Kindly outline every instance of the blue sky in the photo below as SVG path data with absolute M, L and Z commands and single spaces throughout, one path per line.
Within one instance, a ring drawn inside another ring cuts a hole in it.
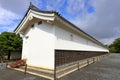
M 45 10 L 54 10 L 58 11 L 61 15 L 71 22 L 76 25 L 83 30 L 100 41 L 105 44 L 109 44 L 115 39 L 119 37 L 120 37 L 120 14 L 120 8 L 119 3 L 120 5 L 120 0 L 110 0 L 112 1 L 106 0 L 0 0 L 0 33 L 4 31 L 13 31 L 17 26 L 23 17 L 27 10 L 29 6 L 30 2 L 31 2 L 40 9 Z

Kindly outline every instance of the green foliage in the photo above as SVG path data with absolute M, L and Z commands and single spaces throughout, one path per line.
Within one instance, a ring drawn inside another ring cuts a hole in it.
M 113 53 L 120 53 L 120 38 L 116 39 L 115 39 L 113 43 L 110 45 L 109 46 L 109 51 Z
M 3 56 L 7 54 L 7 52 L 2 50 L 0 50 L 0 56 Z
M 16 33 L 8 32 L 4 32 L 0 34 L 0 55 L 5 54 L 3 51 L 4 50 L 18 50 L 22 49 L 22 40 L 20 36 L 15 34 Z

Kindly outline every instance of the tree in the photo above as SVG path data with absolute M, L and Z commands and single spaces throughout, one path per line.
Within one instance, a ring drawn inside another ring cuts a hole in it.
M 10 51 L 13 50 L 18 50 L 22 49 L 22 38 L 18 35 L 14 34 L 16 33 L 8 32 L 2 32 L 0 35 L 0 56 L 5 55 L 4 50 L 8 50 L 9 51 L 8 56 L 9 58 L 10 54 Z
M 120 38 L 116 38 L 118 39 L 115 39 L 113 43 L 109 45 L 109 51 L 113 53 L 120 53 Z

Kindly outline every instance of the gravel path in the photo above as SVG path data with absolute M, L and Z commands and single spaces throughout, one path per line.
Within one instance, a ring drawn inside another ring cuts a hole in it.
M 103 60 L 96 63 L 90 65 L 86 67 L 81 69 L 78 71 L 76 71 L 58 80 L 120 80 L 120 74 L 119 76 L 120 72 L 120 54 L 111 54 L 110 56 L 104 59 Z M 1 69 L 0 67 L 0 80 L 48 80 L 40 77 L 38 77 L 28 74 L 26 75 L 24 75 L 24 73 L 17 71 L 9 69 L 5 69 L 4 66 L 6 65 L 2 65 L 2 68 L 0 64 Z
M 22 72 L 9 69 L 4 69 L 0 70 L 0 80 L 49 80 L 47 79 L 46 79 L 39 77 L 33 75 L 27 74 L 26 75 Z
M 106 58 L 101 61 L 98 62 L 94 64 L 92 64 L 86 67 L 81 69 L 82 70 L 76 71 L 72 73 L 67 76 L 64 77 L 58 80 L 120 80 L 120 54 L 111 54 L 110 56 Z
M 10 69 L 6 68 L 6 64 L 4 63 L 0 63 L 0 80 L 49 80 L 41 77 L 38 77 L 27 73 L 26 75 L 22 72 Z

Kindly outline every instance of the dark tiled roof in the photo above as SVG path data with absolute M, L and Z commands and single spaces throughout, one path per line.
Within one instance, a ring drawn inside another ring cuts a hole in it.
M 107 47 L 93 37 L 88 34 L 79 28 L 78 27 L 67 20 L 56 11 L 45 11 L 41 10 L 35 6 L 31 3 L 30 4 L 30 5 L 26 13 L 23 18 L 19 24 L 15 29 L 14 32 L 22 22 L 25 17 L 30 9 L 38 12 L 47 13 L 53 13 L 57 15 L 63 20 L 74 27 L 75 28 L 85 34 L 89 37 L 96 41 L 101 45 L 106 48 L 107 48 Z
M 29 8 L 34 10 L 39 11 L 39 10 L 40 9 L 35 6 L 30 2 L 30 4 Z
M 45 11 L 41 10 L 35 6 L 31 3 L 30 4 L 29 9 L 31 9 L 35 11 L 46 13 L 52 13 L 56 11 Z

